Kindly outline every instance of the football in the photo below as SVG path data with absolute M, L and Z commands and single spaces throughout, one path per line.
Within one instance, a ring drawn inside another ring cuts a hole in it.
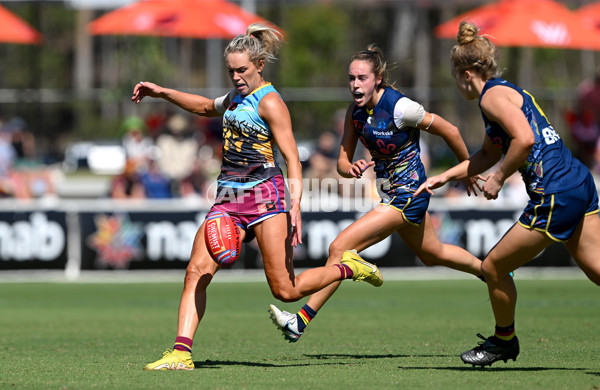
M 239 258 L 241 246 L 240 234 L 236 224 L 226 212 L 213 210 L 206 216 L 204 233 L 206 245 L 209 253 L 213 259 L 220 265 L 225 267 L 229 267 Z

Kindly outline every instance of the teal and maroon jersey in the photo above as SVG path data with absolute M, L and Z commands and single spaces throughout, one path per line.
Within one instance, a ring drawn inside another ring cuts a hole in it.
M 261 100 L 267 94 L 272 92 L 277 93 L 274 87 L 269 83 L 244 96 L 237 94 L 232 100 L 223 116 L 223 136 L 222 163 L 221 172 L 218 178 L 218 187 L 249 188 L 282 173 L 276 159 L 276 154 L 274 138 L 270 128 L 259 116 L 258 107 Z
M 492 78 L 485 83 L 479 102 L 486 92 L 496 86 L 505 86 L 516 90 L 523 98 L 523 104 L 521 109 L 528 121 L 535 138 L 535 142 L 526 161 L 519 169 L 527 189 L 528 194 L 547 194 L 559 192 L 573 188 L 582 183 L 588 173 L 587 168 L 575 158 L 564 144 L 531 94 L 511 83 L 501 78 Z M 496 147 L 500 148 L 505 155 L 510 145 L 511 138 L 498 123 L 490 120 L 482 113 L 483 118 L 486 128 L 486 133 L 491 139 Z

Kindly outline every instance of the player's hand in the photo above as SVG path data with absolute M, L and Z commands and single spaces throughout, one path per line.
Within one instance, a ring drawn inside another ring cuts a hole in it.
M 360 178 L 366 169 L 370 168 L 369 167 L 374 165 L 375 163 L 374 161 L 366 162 L 366 160 L 362 159 L 354 162 L 350 168 L 347 173 L 351 176 L 356 178 Z
M 480 175 L 476 175 L 465 179 L 460 181 L 464 183 L 468 197 L 472 194 L 477 197 L 477 191 L 483 193 L 483 188 L 479 181 L 485 182 L 486 180 L 485 178 Z
M 491 174 L 486 177 L 485 182 L 483 186 L 483 193 L 487 200 L 494 200 L 498 198 L 499 191 L 500 191 L 504 183 L 503 181 L 499 180 L 495 174 Z
M 415 197 L 422 193 L 422 192 L 426 191 L 430 194 L 433 194 L 433 189 L 437 189 L 445 184 L 447 180 L 441 175 L 437 175 L 429 178 L 423 183 L 421 184 L 417 190 L 414 195 Z
M 300 200 L 295 199 L 291 201 L 291 206 L 290 213 L 292 229 L 292 246 L 296 247 L 300 244 L 302 244 L 302 222 L 300 208 Z
M 144 82 L 142 81 L 135 85 L 131 99 L 133 101 L 137 104 L 146 96 L 154 97 L 156 98 L 161 96 L 162 87 L 150 82 Z

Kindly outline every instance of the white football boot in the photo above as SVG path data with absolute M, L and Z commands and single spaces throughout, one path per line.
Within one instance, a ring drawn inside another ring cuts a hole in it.
M 298 330 L 297 315 L 286 311 L 281 311 L 275 306 L 271 304 L 269 309 L 270 317 L 275 325 L 279 328 L 283 335 L 285 339 L 292 343 L 298 341 L 303 332 Z

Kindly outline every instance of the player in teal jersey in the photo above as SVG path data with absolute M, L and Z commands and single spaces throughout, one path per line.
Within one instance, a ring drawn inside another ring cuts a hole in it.
M 377 175 L 376 183 L 382 199 L 380 204 L 343 230 L 329 247 L 328 264 L 338 264 L 341 253 L 349 249 L 355 249 L 360 252 L 395 233 L 399 235 L 424 264 L 430 266 L 441 265 L 481 277 L 481 261 L 461 247 L 442 243 L 438 238 L 428 211 L 429 196 L 414 197 L 415 190 L 426 180 L 425 170 L 421 161 L 419 138 L 422 130 L 443 138 L 460 162 L 469 157 L 467 148 L 457 128 L 439 116 L 426 111 L 422 105 L 412 100 L 391 86 L 386 79 L 386 64 L 382 53 L 374 44 L 357 53 L 352 57 L 349 67 L 349 87 L 354 101 L 348 107 L 337 167 L 340 175 L 347 178 L 359 178 L 368 167 L 373 167 Z M 310 297 L 306 305 L 296 314 L 283 311 L 271 304 L 270 309 L 272 320 L 289 342 L 296 342 L 301 336 L 306 326 L 334 293 L 340 283 L 334 283 Z M 354 154 L 359 140 L 367 149 L 373 159 L 369 162 L 360 158 L 354 161 Z M 467 189 L 469 193 L 476 190 L 471 181 L 467 180 Z
M 256 237 L 261 253 L 266 277 L 273 296 L 283 301 L 295 301 L 337 281 L 345 279 L 362 280 L 378 287 L 384 282 L 377 267 L 364 261 L 356 254 L 350 251 L 340 255 L 339 264 L 309 269 L 296 276 L 293 267 L 293 247 L 301 242 L 300 202 L 302 191 L 302 175 L 297 146 L 293 135 L 290 115 L 286 105 L 279 94 L 263 77 L 264 63 L 273 61 L 281 43 L 281 35 L 273 28 L 258 23 L 248 26 L 247 34 L 239 35 L 231 41 L 225 50 L 225 62 L 234 89 L 223 97 L 212 99 L 161 87 L 151 82 L 140 82 L 135 86 L 132 100 L 138 103 L 146 96 L 164 99 L 190 112 L 204 116 L 223 116 L 223 159 L 214 209 L 227 212 L 238 226 L 242 239 Z M 167 350 L 161 359 L 145 366 L 145 370 L 190 370 L 194 368 L 191 352 L 194 335 L 204 314 L 207 297 L 206 290 L 219 266 L 209 255 L 204 236 L 204 223 L 196 234 L 180 300 L 177 333 L 173 350 Z M 277 163 L 274 146 L 279 148 L 286 165 L 291 198 L 286 200 L 283 174 Z
M 470 23 L 462 22 L 457 37 L 458 44 L 452 49 L 452 72 L 459 90 L 467 100 L 478 99 L 486 130 L 486 135 L 481 149 L 465 161 L 439 175 L 429 178 L 416 192 L 430 193 L 447 182 L 482 173 L 493 167 L 504 156 L 501 162 L 486 178 L 482 188 L 486 199 L 496 199 L 506 179 L 518 170 L 522 175 L 530 199 L 518 221 L 502 238 L 483 260 L 482 269 L 488 288 L 496 323 L 494 335 L 487 338 L 477 335 L 485 340 L 477 347 L 463 353 L 460 358 L 466 363 L 483 366 L 502 360 L 515 359 L 519 353 L 519 344 L 514 327 L 517 290 L 509 273 L 526 263 L 552 243 L 563 242 L 576 263 L 594 283 L 600 284 L 600 222 L 597 190 L 589 170 L 570 153 L 534 99 L 529 93 L 499 77 L 496 60 L 496 48 L 487 37 L 479 36 L 477 27 Z

